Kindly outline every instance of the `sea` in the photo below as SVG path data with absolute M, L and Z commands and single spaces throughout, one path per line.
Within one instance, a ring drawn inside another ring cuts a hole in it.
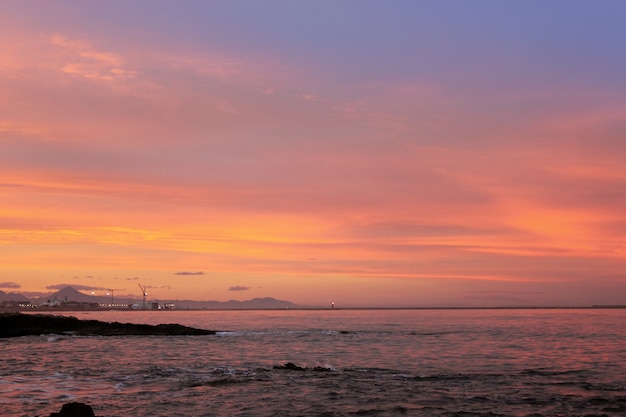
M 154 324 L 175 323 L 219 331 L 213 336 L 164 336 L 82 337 L 52 334 L 0 339 L 0 416 L 47 416 L 69 402 L 89 403 L 98 417 L 159 416 L 449 416 L 462 417 L 485 416 L 548 417 L 569 416 L 626 416 L 626 309 L 595 309 L 365 310 L 179 311 L 128 311 L 68 312 L 62 313 L 84 319 Z

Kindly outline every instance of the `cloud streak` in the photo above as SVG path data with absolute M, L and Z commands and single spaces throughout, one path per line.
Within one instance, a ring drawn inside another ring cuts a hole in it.
M 80 284 L 69 284 L 63 283 L 61 284 L 55 284 L 46 286 L 46 289 L 51 290 L 59 290 L 63 289 L 67 287 L 71 287 L 79 291 L 99 291 L 106 290 L 106 288 L 101 287 L 84 285 Z

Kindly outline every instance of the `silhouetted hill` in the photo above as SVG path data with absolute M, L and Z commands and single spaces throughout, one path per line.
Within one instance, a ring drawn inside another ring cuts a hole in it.
M 298 308 L 298 306 L 291 302 L 283 300 L 279 300 L 269 297 L 263 298 L 255 298 L 250 300 L 244 301 L 231 300 L 226 302 L 214 301 L 204 301 L 182 300 L 173 301 L 171 302 L 182 308 L 197 309 L 279 309 Z
M 30 301 L 29 299 L 21 294 L 12 292 L 11 293 L 7 293 L 1 290 L 0 291 L 0 302 L 5 301 L 15 301 L 19 302 L 26 301 Z
M 49 300 L 57 300 L 63 302 L 88 302 L 86 303 L 97 302 L 95 303 L 103 302 L 104 297 L 100 297 L 84 294 L 70 286 L 69 286 L 47 296 L 41 297 L 35 301 L 39 303 L 43 303 Z

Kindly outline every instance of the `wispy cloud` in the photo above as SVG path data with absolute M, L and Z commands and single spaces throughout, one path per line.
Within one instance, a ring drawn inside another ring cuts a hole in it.
M 21 288 L 21 285 L 15 282 L 4 282 L 0 283 L 0 288 L 12 289 L 16 289 Z
M 229 291 L 246 291 L 250 289 L 251 288 L 246 286 L 242 286 L 236 285 L 238 286 L 231 286 L 229 289 Z
M 99 291 L 106 290 L 106 288 L 94 286 L 89 286 L 87 285 L 62 283 L 60 284 L 55 284 L 47 286 L 46 285 L 46 289 L 53 290 L 59 290 L 67 287 L 71 287 L 79 291 Z
M 187 271 L 179 271 L 181 272 L 176 272 L 175 275 L 188 276 L 197 276 L 204 275 L 204 272 L 200 271 L 195 272 Z
M 127 69 L 123 59 L 117 54 L 101 51 L 95 48 L 88 42 L 81 40 L 73 40 L 61 35 L 53 35 L 50 39 L 51 44 L 63 49 L 66 53 L 65 62 L 59 70 L 66 74 L 93 80 L 112 81 L 118 79 L 132 78 L 136 75 L 136 71 Z

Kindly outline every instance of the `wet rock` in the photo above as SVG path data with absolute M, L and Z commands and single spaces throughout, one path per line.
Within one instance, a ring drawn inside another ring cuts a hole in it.
M 318 366 L 311 368 L 305 367 L 301 367 L 293 363 L 289 362 L 284 365 L 278 365 L 274 366 L 274 369 L 283 370 L 303 371 L 310 370 L 308 371 L 327 372 L 332 371 L 332 369 Z
M 208 335 L 215 334 L 215 331 L 200 329 L 174 324 L 163 324 L 155 325 L 124 323 L 114 322 L 110 323 L 94 320 L 80 320 L 74 317 L 59 316 L 42 314 L 0 313 L 0 338 L 48 334 L 67 334 L 85 336 L 97 335 L 104 336 L 149 335 Z
M 306 369 L 304 368 L 296 365 L 293 363 L 289 362 L 284 365 L 278 365 L 274 366 L 274 370 L 275 369 L 294 370 L 297 371 L 303 371 Z
M 86 404 L 77 402 L 71 402 L 63 405 L 60 412 L 55 412 L 51 413 L 49 417 L 95 417 L 92 407 Z

